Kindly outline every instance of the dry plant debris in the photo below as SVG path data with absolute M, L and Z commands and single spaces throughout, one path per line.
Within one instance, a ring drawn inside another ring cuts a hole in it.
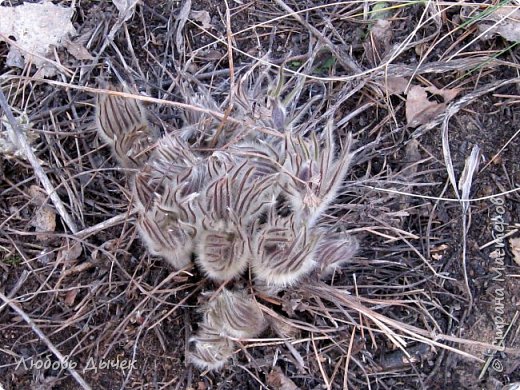
M 478 28 L 481 33 L 481 39 L 489 39 L 497 34 L 509 41 L 514 42 L 520 41 L 520 11 L 517 5 L 512 4 L 508 7 L 499 7 L 478 11 L 471 7 L 462 7 L 461 14 L 467 19 L 475 18 L 477 20 Z
M 28 3 L 15 7 L 0 6 L 0 41 L 7 41 L 11 47 L 7 56 L 6 65 L 15 66 L 23 69 L 26 63 L 35 65 L 40 71 L 42 76 L 51 76 L 56 74 L 56 69 L 51 60 L 53 49 L 61 47 L 68 38 L 75 35 L 75 30 L 71 21 L 74 12 L 73 8 L 59 6 L 46 1 L 42 3 Z
M 20 144 L 13 128 L 5 116 L 1 117 L 2 128 L 0 131 L 0 154 L 7 158 L 12 158 L 16 157 L 18 158 L 27 159 L 26 153 Z M 30 145 L 33 147 L 34 142 L 38 139 L 38 135 L 31 129 L 31 124 L 26 114 L 23 114 L 18 117 L 18 123 L 23 132 L 25 137 Z

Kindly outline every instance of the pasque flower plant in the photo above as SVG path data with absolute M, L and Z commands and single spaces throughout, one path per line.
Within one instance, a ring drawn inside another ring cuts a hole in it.
M 121 166 L 129 168 L 130 183 L 138 214 L 137 226 L 142 240 L 151 255 L 160 256 L 177 269 L 190 266 L 193 258 L 197 267 L 211 280 L 220 283 L 252 275 L 252 283 L 281 289 L 289 287 L 313 271 L 325 276 L 343 262 L 349 261 L 358 250 L 358 242 L 354 237 L 338 232 L 330 232 L 321 222 L 323 215 L 337 196 L 353 158 L 351 136 L 338 140 L 331 121 L 307 135 L 293 130 L 281 97 L 283 87 L 280 76 L 274 92 L 265 92 L 267 72 L 262 73 L 261 81 L 253 82 L 251 72 L 239 80 L 236 90 L 233 115 L 244 123 L 222 123 L 209 115 L 186 113 L 184 128 L 161 137 L 147 119 L 146 110 L 138 100 L 125 98 L 116 94 L 100 95 L 97 102 L 96 123 L 101 139 L 110 145 L 114 157 Z M 221 288 L 200 309 L 202 317 L 197 334 L 191 338 L 191 361 L 203 369 L 220 369 L 236 349 L 235 339 L 258 337 L 269 324 L 253 292 L 235 291 Z M 218 106 L 208 94 L 193 94 L 186 100 L 215 110 Z M 195 143 L 213 146 L 211 153 L 194 147 Z M 266 133 L 248 131 L 256 126 L 271 129 Z M 129 92 L 130 88 L 123 86 L 111 90 Z

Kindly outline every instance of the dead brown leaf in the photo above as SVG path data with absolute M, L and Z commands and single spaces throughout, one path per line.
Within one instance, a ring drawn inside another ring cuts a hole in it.
M 37 209 L 31 221 L 31 225 L 35 228 L 36 233 L 43 233 L 54 232 L 56 227 L 56 213 L 51 207 L 47 206 L 43 206 Z M 37 239 L 41 241 L 45 241 L 49 239 L 49 234 L 38 234 Z
M 71 55 L 78 60 L 93 60 L 94 58 L 84 46 L 76 41 L 65 40 L 64 42 L 64 46 Z
M 272 371 L 269 374 L 267 378 L 267 384 L 276 390 L 299 390 L 299 387 L 289 378 L 283 373 L 279 367 L 274 367 Z
M 59 258 L 60 258 L 65 262 L 69 263 L 78 259 L 80 256 L 82 252 L 82 247 L 80 243 L 79 242 L 75 242 L 74 244 L 63 249 L 59 252 Z
M 202 28 L 207 30 L 213 27 L 211 23 L 211 17 L 208 11 L 204 10 L 198 11 L 196 10 L 192 10 L 190 14 L 190 18 L 197 22 L 201 23 Z
M 426 91 L 436 95 L 440 96 L 444 99 L 444 103 L 448 103 L 454 99 L 460 92 L 461 90 L 460 88 L 446 89 L 439 89 L 434 86 L 429 87 L 425 88 Z
M 408 85 L 409 81 L 402 77 L 387 77 L 385 80 L 385 84 L 386 90 L 390 95 L 394 94 L 397 95 L 401 94 L 405 92 Z
M 28 190 L 28 193 L 31 198 L 31 203 L 37 206 L 42 206 L 46 201 L 47 197 L 43 189 L 36 185 L 31 185 Z
M 71 306 L 73 305 L 76 297 L 79 292 L 79 288 L 75 288 L 73 289 L 68 291 L 66 294 L 64 301 L 66 305 Z
M 450 89 L 439 89 L 433 86 L 425 88 L 416 85 L 411 87 L 407 94 L 406 107 L 406 117 L 408 126 L 413 127 L 420 125 L 426 124 L 446 109 L 448 103 L 455 98 L 460 91 L 458 88 Z M 440 96 L 444 101 L 441 103 L 429 99 L 427 92 L 430 92 L 431 94 Z
M 56 213 L 53 208 L 46 204 L 48 198 L 44 190 L 36 185 L 31 185 L 28 190 L 28 194 L 31 198 L 31 203 L 37 206 L 36 210 L 30 222 L 31 226 L 35 227 L 35 232 L 40 233 L 46 232 L 46 233 L 55 231 L 56 225 Z M 45 241 L 49 239 L 49 234 L 38 234 L 37 239 L 41 241 Z

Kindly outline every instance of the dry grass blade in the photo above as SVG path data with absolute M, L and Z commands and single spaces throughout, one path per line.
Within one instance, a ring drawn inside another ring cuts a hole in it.
M 474 145 L 472 149 L 470 156 L 466 160 L 463 172 L 462 172 L 458 183 L 458 187 L 461 192 L 460 196 L 463 204 L 465 214 L 468 211 L 469 205 L 468 199 L 470 198 L 470 194 L 472 186 L 473 179 L 477 172 L 479 163 L 480 155 L 480 149 L 478 145 Z
M 499 88 L 512 84 L 516 84 L 520 83 L 520 77 L 515 78 L 495 81 L 463 96 L 450 104 L 445 112 L 439 115 L 427 124 L 419 126 L 412 134 L 412 138 L 418 138 L 424 135 L 425 133 L 443 123 L 448 117 L 448 119 L 453 116 L 462 109 L 480 97 Z
M 478 346 L 482 349 L 488 348 L 490 344 L 455 337 L 448 335 L 437 334 L 435 338 L 430 338 L 428 332 L 417 327 L 408 325 L 397 320 L 391 319 L 367 307 L 357 299 L 327 286 L 314 287 L 306 286 L 302 289 L 328 300 L 336 300 L 347 307 L 353 308 L 368 319 L 373 322 L 377 328 L 372 328 L 372 331 L 383 332 L 394 343 L 396 347 L 402 349 L 404 353 L 408 356 L 407 352 L 404 349 L 407 344 L 406 340 L 416 340 L 432 346 L 446 349 L 471 359 L 478 361 L 482 361 L 482 359 L 467 353 L 462 350 L 447 345 L 440 342 L 440 340 L 449 341 L 455 341 L 461 343 L 474 344 Z M 510 351 L 516 354 L 520 352 L 520 351 Z
M 470 285 L 469 278 L 467 271 L 467 244 L 468 216 L 469 204 L 468 200 L 473 176 L 478 166 L 478 162 L 479 150 L 478 146 L 473 147 L 470 157 L 466 161 L 466 165 L 460 179 L 459 186 L 457 186 L 450 150 L 448 136 L 448 124 L 452 114 L 447 114 L 442 125 L 442 141 L 444 158 L 449 179 L 456 196 L 461 202 L 462 212 L 462 234 L 463 238 L 462 247 L 462 262 L 464 273 L 464 278 L 469 301 L 471 306 L 473 302 L 473 296 Z M 462 198 L 459 192 L 459 188 L 462 189 Z

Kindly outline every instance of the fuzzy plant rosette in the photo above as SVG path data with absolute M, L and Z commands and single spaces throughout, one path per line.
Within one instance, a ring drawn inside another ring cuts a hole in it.
M 195 334 L 190 338 L 189 361 L 203 369 L 221 369 L 243 342 L 260 337 L 269 327 L 282 337 L 290 336 L 286 320 L 268 305 L 278 301 L 278 297 L 304 285 L 308 293 L 324 298 L 341 308 L 346 306 L 367 317 L 400 348 L 406 343 L 388 326 L 400 324 L 368 308 L 327 282 L 339 267 L 351 261 L 359 248 L 358 239 L 348 233 L 347 224 L 338 219 L 333 225 L 327 220 L 328 212 L 345 188 L 348 171 L 356 155 L 351 134 L 337 135 L 331 110 L 318 121 L 307 121 L 321 96 L 303 99 L 304 83 L 295 78 L 285 83 L 283 74 L 255 68 L 239 77 L 230 98 L 218 104 L 201 85 L 196 93 L 188 84 L 179 85 L 188 104 L 198 109 L 184 111 L 182 127 L 163 135 L 148 122 L 146 110 L 139 100 L 129 98 L 129 86 L 109 86 L 111 93 L 98 95 L 96 120 L 99 136 L 109 145 L 118 164 L 127 169 L 134 205 L 138 212 L 137 229 L 150 254 L 164 258 L 176 270 L 197 267 L 205 277 L 202 281 L 206 289 L 198 309 L 200 321 Z M 299 330 L 320 328 L 297 320 Z M 348 312 L 340 323 L 357 323 Z M 418 330 L 407 327 L 402 332 L 416 335 Z M 346 328 L 332 320 L 337 331 Z

